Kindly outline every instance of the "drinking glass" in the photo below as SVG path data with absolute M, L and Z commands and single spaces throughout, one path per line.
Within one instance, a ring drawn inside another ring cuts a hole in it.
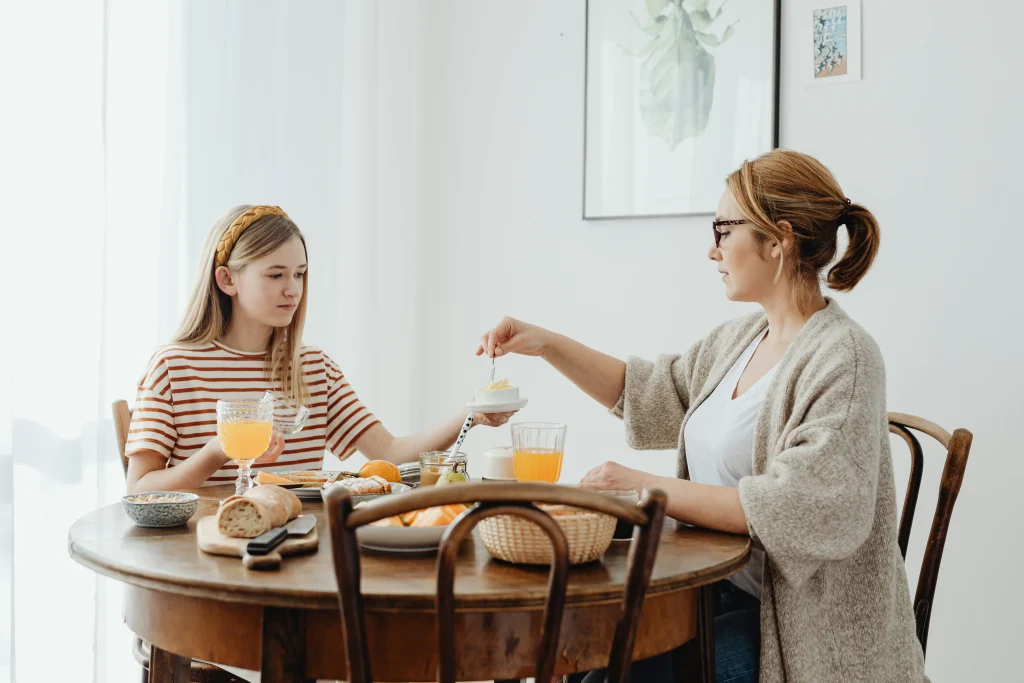
M 513 464 L 517 480 L 521 482 L 536 481 L 555 483 L 559 480 L 563 459 L 566 425 L 557 423 L 527 422 L 511 424 L 513 451 Z
M 228 457 L 238 464 L 239 475 L 236 484 L 235 495 L 242 495 L 253 486 L 251 474 L 251 464 L 268 450 L 273 434 L 274 428 L 274 402 L 265 400 L 254 401 L 220 400 L 217 404 L 218 434 L 223 448 Z
M 304 427 L 310 415 L 310 410 L 294 399 L 288 397 L 281 392 L 269 390 L 264 394 L 263 401 L 273 401 L 273 416 L 274 432 L 285 435 L 297 433 Z

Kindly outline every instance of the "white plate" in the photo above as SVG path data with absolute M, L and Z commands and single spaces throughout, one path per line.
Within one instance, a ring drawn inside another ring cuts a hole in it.
M 413 548 L 404 548 L 380 546 L 359 542 L 359 546 L 363 549 L 383 553 L 395 553 L 421 555 L 430 553 L 431 554 L 437 552 L 437 547 Z
M 475 401 L 467 402 L 466 406 L 470 411 L 484 414 L 506 412 L 512 412 L 520 410 L 527 405 L 528 399 L 522 398 L 516 401 L 500 403 L 482 403 Z
M 302 500 L 322 500 L 323 488 L 303 488 L 291 490 Z M 362 502 L 369 501 L 391 494 L 353 494 L 353 504 L 358 504 Z M 412 489 L 412 487 L 405 483 L 391 482 L 392 494 L 401 493 Z
M 356 533 L 359 544 L 371 549 L 385 551 L 420 552 L 437 548 L 447 527 L 384 527 L 367 525 L 357 529 Z

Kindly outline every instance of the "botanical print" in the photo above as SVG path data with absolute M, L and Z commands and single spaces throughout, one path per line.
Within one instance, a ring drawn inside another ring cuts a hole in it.
M 619 218 L 636 216 L 707 215 L 714 213 L 721 191 L 722 179 L 741 163 L 771 149 L 777 140 L 776 18 L 781 11 L 780 0 L 587 0 L 585 140 L 583 218 Z
M 817 9 L 813 11 L 814 68 L 814 78 L 825 78 L 847 74 L 847 8 L 845 5 L 829 8 Z
M 738 19 L 730 21 L 722 10 L 729 0 L 646 0 L 647 18 L 633 17 L 637 28 L 649 37 L 640 49 L 626 51 L 641 61 L 640 108 L 646 128 L 651 136 L 664 140 L 670 150 L 674 150 L 682 140 L 703 134 L 708 124 L 713 103 L 715 80 L 715 58 L 711 50 L 726 42 L 734 33 Z

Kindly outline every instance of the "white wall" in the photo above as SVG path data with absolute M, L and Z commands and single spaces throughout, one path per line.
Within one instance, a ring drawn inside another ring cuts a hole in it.
M 997 16 L 967 10 L 958 2 L 864 0 L 863 82 L 806 90 L 798 78 L 807 47 L 797 42 L 804 15 L 787 0 L 783 11 L 782 144 L 814 154 L 834 170 L 850 197 L 874 210 L 882 223 L 883 245 L 876 265 L 857 291 L 838 300 L 875 335 L 887 359 L 890 409 L 923 415 L 951 429 L 962 425 L 976 433 L 974 449 L 949 536 L 931 624 L 928 670 L 934 682 L 989 680 L 1007 677 L 1022 620 L 1016 570 L 1024 559 L 1015 524 L 1021 476 L 1019 413 L 1024 372 L 1018 352 L 1022 309 L 1012 273 L 1024 250 L 1016 188 L 1024 146 L 1018 120 L 1022 102 L 1016 44 L 1024 8 L 1002 2 Z M 583 173 L 584 1 L 430 2 L 424 26 L 423 100 L 424 287 L 428 325 L 422 343 L 431 362 L 422 367 L 424 418 L 437 418 L 486 378 L 486 362 L 467 359 L 477 336 L 505 313 L 557 329 L 620 357 L 683 349 L 715 324 L 746 309 L 726 301 L 706 253 L 711 237 L 707 218 L 585 222 L 580 219 Z M 672 453 L 631 453 L 623 443 L 621 425 L 540 361 L 515 358 L 499 361 L 499 376 L 507 374 L 531 400 L 521 418 L 564 421 L 570 426 L 563 480 L 572 480 L 603 459 L 618 459 L 665 474 L 673 470 Z M 942 455 L 931 449 L 909 564 L 915 584 Z M 475 430 L 466 443 L 471 454 L 508 440 L 508 430 Z M 896 450 L 899 484 L 906 480 L 903 451 Z

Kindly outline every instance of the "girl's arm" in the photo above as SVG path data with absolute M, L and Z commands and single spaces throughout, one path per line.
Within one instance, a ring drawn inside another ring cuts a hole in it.
M 137 451 L 130 454 L 127 476 L 127 490 L 129 494 L 150 491 L 199 488 L 229 460 L 223 450 L 218 437 L 215 437 L 196 453 L 190 456 L 179 465 L 167 467 L 167 459 L 162 455 L 153 451 Z M 283 453 L 285 444 L 283 436 L 276 435 L 266 453 L 256 461 L 260 463 L 273 462 Z
M 465 420 L 466 414 L 462 413 L 428 430 L 401 437 L 395 437 L 380 423 L 373 425 L 354 442 L 355 447 L 370 460 L 383 459 L 398 464 L 416 461 L 421 452 L 446 450 L 453 445 Z M 500 413 L 498 414 L 474 414 L 474 425 L 499 426 L 506 423 L 513 413 Z

